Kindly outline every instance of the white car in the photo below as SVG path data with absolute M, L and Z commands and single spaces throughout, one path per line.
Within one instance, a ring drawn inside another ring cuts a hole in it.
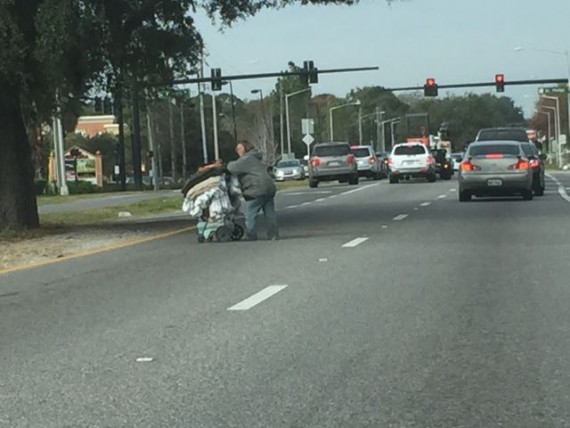
M 392 184 L 398 183 L 400 179 L 407 179 L 419 177 L 423 177 L 429 182 L 436 182 L 436 167 L 435 160 L 425 145 L 418 142 L 409 142 L 395 145 L 391 153 L 388 161 L 389 169 L 389 182 Z
M 453 163 L 453 167 L 454 171 L 459 171 L 460 165 L 464 156 L 464 153 L 460 152 L 456 153 L 452 153 L 451 156 Z
M 305 179 L 305 171 L 302 164 L 300 160 L 296 159 L 287 159 L 283 160 L 280 160 L 274 168 L 274 173 L 276 181 L 295 180 L 301 180 Z

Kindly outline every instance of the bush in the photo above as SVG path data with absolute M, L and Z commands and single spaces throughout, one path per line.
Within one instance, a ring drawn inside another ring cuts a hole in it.
M 99 192 L 101 190 L 97 186 L 89 182 L 85 181 L 68 181 L 67 183 L 69 191 L 69 194 L 75 195 L 76 194 L 90 194 Z

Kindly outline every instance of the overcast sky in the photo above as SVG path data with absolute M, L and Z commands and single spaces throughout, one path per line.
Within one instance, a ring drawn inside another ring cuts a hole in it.
M 570 49 L 570 0 L 410 0 L 389 5 L 383 0 L 365 0 L 354 6 L 291 6 L 281 10 L 266 10 L 221 32 L 209 19 L 202 15 L 196 16 L 196 23 L 206 42 L 209 66 L 222 68 L 223 74 L 271 72 L 285 69 L 289 59 L 301 65 L 303 60 L 312 59 L 320 69 L 368 66 L 379 66 L 378 71 L 320 76 L 313 93 L 330 93 L 343 97 L 351 88 L 375 85 L 390 87 L 422 85 L 427 77 L 435 77 L 439 84 L 492 81 L 496 73 L 505 73 L 505 80 L 552 78 L 565 78 L 569 73 L 564 56 L 535 51 L 541 49 L 564 51 Z M 524 109 L 526 116 L 531 115 L 537 96 L 537 86 L 507 87 L 505 93 Z M 274 79 L 234 82 L 234 90 L 240 98 L 254 98 L 249 91 L 259 88 L 268 93 L 275 85 Z M 515 51 L 515 47 L 525 47 L 524 51 Z M 475 92 L 495 91 L 491 88 Z M 462 94 L 464 90 L 457 90 L 453 93 Z

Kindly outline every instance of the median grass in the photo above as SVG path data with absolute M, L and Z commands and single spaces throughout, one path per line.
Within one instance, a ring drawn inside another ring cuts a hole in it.
M 174 213 L 181 210 L 183 200 L 181 196 L 166 196 L 147 200 L 134 203 L 117 206 L 61 213 L 40 214 L 40 220 L 43 225 L 80 225 L 95 224 L 119 219 L 119 212 L 130 212 L 133 217 L 142 217 L 155 214 Z
M 290 181 L 276 182 L 276 184 L 277 190 L 284 190 L 292 188 L 308 187 L 308 180 L 300 180 L 298 181 Z

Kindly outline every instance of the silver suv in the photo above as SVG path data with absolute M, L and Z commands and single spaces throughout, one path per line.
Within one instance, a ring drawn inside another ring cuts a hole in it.
M 359 180 L 358 170 L 356 160 L 349 144 L 340 142 L 333 142 L 329 143 L 322 143 L 315 145 L 309 165 L 309 187 L 316 188 L 321 181 L 332 181 L 347 182 L 352 185 L 358 184 Z

